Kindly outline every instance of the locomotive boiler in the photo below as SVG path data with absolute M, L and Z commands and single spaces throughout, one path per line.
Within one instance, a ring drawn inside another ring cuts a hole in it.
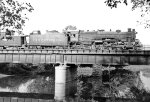
M 70 44 L 72 48 L 81 49 L 96 49 L 101 50 L 99 49 L 104 49 L 113 50 L 111 49 L 119 50 L 128 49 L 126 50 L 131 49 L 136 49 L 140 47 L 141 47 L 141 46 L 140 42 L 136 39 L 136 36 L 137 32 L 133 29 L 129 28 L 126 32 L 121 32 L 121 30 L 111 31 L 98 30 L 96 31 L 82 31 L 84 30 L 74 31 L 67 30 L 63 33 L 70 35 L 68 36 L 72 39 L 70 39 Z

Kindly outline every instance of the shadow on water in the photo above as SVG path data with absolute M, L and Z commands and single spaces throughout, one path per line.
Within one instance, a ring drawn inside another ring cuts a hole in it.
M 29 79 L 33 79 L 31 77 L 27 76 L 10 76 L 6 77 L 0 78 L 0 87 L 3 88 L 8 88 L 9 86 L 10 90 L 12 88 L 18 88 L 21 84 L 25 84 Z
M 40 99 L 54 99 L 54 94 L 46 94 L 32 93 L 23 93 L 13 92 L 9 93 L 11 92 L 0 92 L 0 97 L 14 97 L 23 98 L 27 98 Z

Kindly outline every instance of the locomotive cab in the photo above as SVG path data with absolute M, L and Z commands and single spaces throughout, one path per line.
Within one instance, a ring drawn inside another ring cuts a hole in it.
M 67 40 L 70 47 L 71 48 L 75 49 L 80 47 L 77 45 L 80 45 L 78 38 L 79 40 L 79 30 L 73 29 L 67 29 L 62 32 L 67 36 Z
M 65 32 L 68 38 L 68 41 L 71 42 L 78 42 L 78 34 L 79 36 L 78 31 L 68 31 L 66 32 Z

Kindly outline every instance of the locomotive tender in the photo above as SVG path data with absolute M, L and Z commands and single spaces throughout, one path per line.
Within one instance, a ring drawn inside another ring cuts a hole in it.
M 111 50 L 137 50 L 141 48 L 142 46 L 142 45 L 136 37 L 137 31 L 136 33 L 135 29 L 127 28 L 129 29 L 125 32 L 121 32 L 121 30 L 111 31 L 98 30 L 96 31 L 86 31 L 73 29 L 68 27 L 67 29 L 63 30 L 63 32 L 61 33 L 55 30 L 52 31 L 48 31 L 44 34 L 40 34 L 42 33 L 39 31 L 35 31 L 29 34 L 31 35 L 28 36 L 29 38 L 29 42 L 27 45 L 26 40 L 27 36 L 14 36 L 12 34 L 12 39 L 10 39 L 4 40 L 5 36 L 1 32 L 0 39 L 0 48 L 6 49 L 11 48 L 16 49 L 87 49 L 106 50 L 104 49 Z
M 59 47 L 63 48 L 68 46 L 68 43 L 67 36 L 65 36 L 65 34 L 57 32 L 55 32 L 47 31 L 46 34 L 40 35 L 42 34 L 33 34 L 33 33 L 29 35 L 29 46 L 28 44 L 29 48 L 43 48 L 41 49 L 48 48 L 54 48 Z

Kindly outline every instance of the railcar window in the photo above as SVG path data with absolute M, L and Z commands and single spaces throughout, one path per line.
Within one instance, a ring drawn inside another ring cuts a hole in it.
M 24 39 L 25 41 L 24 37 L 21 37 L 21 43 L 24 44 Z

